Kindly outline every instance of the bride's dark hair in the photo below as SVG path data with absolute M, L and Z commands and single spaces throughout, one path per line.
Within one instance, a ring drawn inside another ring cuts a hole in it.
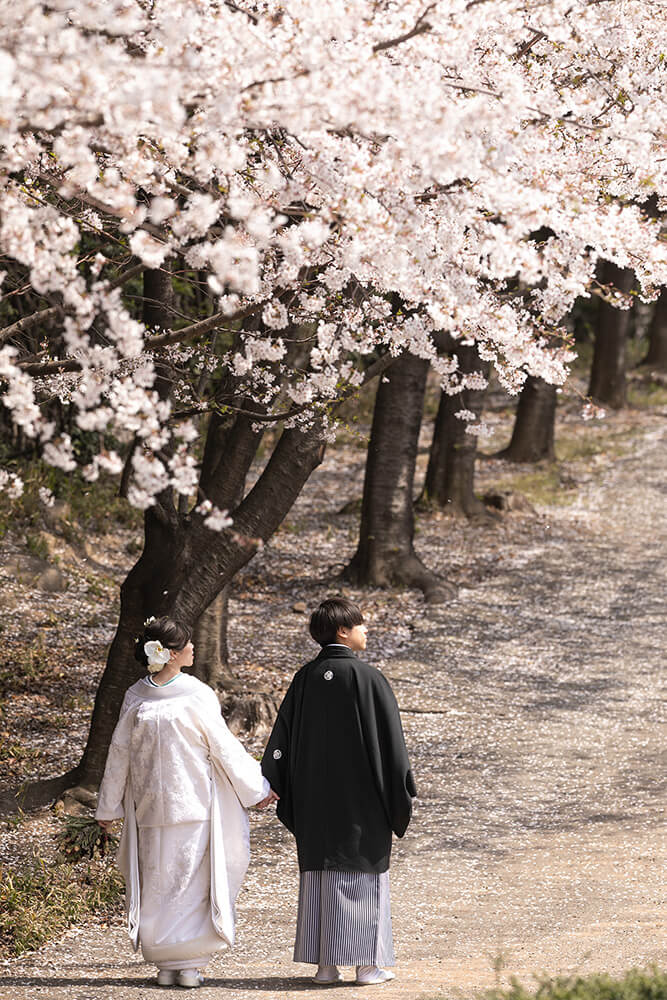
M 165 648 L 178 651 L 183 649 L 192 637 L 192 629 L 183 623 L 165 615 L 150 622 L 144 629 L 143 633 L 136 641 L 134 654 L 136 660 L 144 666 L 148 667 L 148 661 L 144 649 L 144 644 L 149 641 L 158 640 Z

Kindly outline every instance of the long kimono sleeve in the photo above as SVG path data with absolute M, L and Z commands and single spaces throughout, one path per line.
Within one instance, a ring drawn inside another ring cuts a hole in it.
M 262 770 L 271 787 L 279 797 L 277 808 L 277 817 L 293 834 L 294 822 L 291 788 L 291 775 L 296 749 L 293 729 L 295 701 L 295 681 L 293 680 L 282 702 L 262 759 Z
M 131 731 L 133 722 L 133 714 L 130 710 L 130 700 L 126 694 L 121 710 L 118 722 L 113 733 L 107 757 L 104 774 L 98 793 L 98 802 L 95 819 L 107 821 L 123 818 L 125 814 L 123 800 L 128 779 Z
M 405 744 L 398 706 L 389 682 L 378 670 L 364 675 L 357 674 L 357 680 L 361 723 L 370 765 L 392 829 L 399 838 L 403 836 L 411 818 L 413 798 L 417 792 Z
M 242 805 L 246 808 L 256 804 L 268 795 L 270 790 L 268 783 L 262 774 L 259 762 L 248 753 L 237 738 L 230 732 L 220 712 L 220 708 L 215 694 L 211 691 L 211 698 L 207 698 L 207 710 L 205 716 L 205 733 L 212 765 L 225 773 Z

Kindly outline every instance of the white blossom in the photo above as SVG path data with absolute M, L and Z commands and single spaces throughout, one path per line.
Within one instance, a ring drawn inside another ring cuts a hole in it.
M 233 521 L 227 510 L 220 510 L 208 500 L 204 500 L 195 508 L 196 512 L 204 516 L 204 525 L 211 530 L 220 531 L 232 525 Z

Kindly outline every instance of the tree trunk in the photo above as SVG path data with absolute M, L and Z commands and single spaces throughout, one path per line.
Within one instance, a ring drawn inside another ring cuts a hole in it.
M 389 377 L 380 382 L 376 397 L 366 465 L 359 541 L 357 551 L 344 572 L 346 578 L 359 584 L 387 587 L 419 587 L 429 601 L 444 600 L 451 596 L 451 589 L 425 568 L 413 547 L 414 529 L 413 484 L 426 381 L 429 363 L 406 352 L 393 363 Z
M 667 287 L 663 287 L 659 297 L 656 302 L 648 332 L 649 348 L 646 356 L 642 364 L 649 366 L 653 369 L 662 372 L 667 372 Z
M 235 685 L 236 679 L 229 666 L 229 657 L 227 637 L 229 588 L 227 584 L 220 593 L 203 612 L 196 623 L 193 640 L 195 648 L 194 666 L 187 670 L 216 690 L 227 689 Z
M 235 508 L 243 497 L 247 475 L 263 435 L 263 430 L 255 430 L 251 419 L 239 414 L 232 422 L 214 412 L 210 419 L 206 439 L 200 479 L 200 491 L 221 509 Z M 218 691 L 233 689 L 238 685 L 230 668 L 227 637 L 228 617 L 229 585 L 226 585 L 197 619 L 194 631 L 195 657 L 194 674 Z
M 465 389 L 452 397 L 442 390 L 435 424 L 424 488 L 420 499 L 422 503 L 436 505 L 449 513 L 468 517 L 489 516 L 485 506 L 474 494 L 474 472 L 477 449 L 477 437 L 466 432 L 467 422 L 456 417 L 456 413 L 462 409 L 472 411 L 478 418 L 483 410 L 484 390 Z M 464 373 L 481 372 L 485 377 L 489 366 L 482 363 L 475 347 L 457 345 L 454 349 L 459 361 L 460 370 Z
M 513 432 L 509 445 L 495 456 L 517 463 L 534 463 L 542 460 L 553 461 L 555 457 L 554 439 L 555 433 L 555 419 L 557 403 L 557 388 L 538 377 L 528 376 L 519 398 Z
M 598 309 L 593 361 L 588 395 L 598 402 L 605 404 L 614 409 L 621 409 L 626 404 L 626 343 L 630 320 L 630 310 L 618 309 L 606 302 L 600 301 Z M 609 262 L 604 262 L 600 275 L 600 283 L 614 287 L 623 293 L 629 293 L 633 287 L 634 275 L 632 269 L 621 269 Z

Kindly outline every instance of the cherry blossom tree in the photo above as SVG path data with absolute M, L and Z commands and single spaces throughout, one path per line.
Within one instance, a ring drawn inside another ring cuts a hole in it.
M 0 394 L 7 417 L 44 462 L 94 479 L 101 475 L 120 476 L 129 502 L 146 512 L 146 549 L 125 589 L 110 663 L 120 662 L 144 612 L 175 611 L 193 622 L 275 527 L 335 431 L 335 403 L 405 350 L 431 363 L 452 396 L 468 387 L 455 356 L 439 357 L 433 339 L 440 331 L 474 348 L 512 393 L 530 376 L 562 383 L 572 351 L 560 323 L 577 297 L 591 293 L 598 258 L 633 271 L 640 295 L 650 300 L 667 280 L 667 254 L 656 212 L 642 209 L 648 199 L 665 208 L 664 5 L 650 0 L 557 0 L 539 5 L 515 0 L 273 2 L 269 0 L 161 0 L 160 4 L 121 0 L 22 1 L 0 7 L 0 252 L 4 279 L 0 291 Z M 280 419 L 285 429 L 260 479 L 239 503 L 247 454 L 260 428 Z M 201 307 L 174 315 L 164 275 L 197 287 Z M 56 398 L 67 408 L 74 426 L 96 443 L 83 460 L 49 403 Z M 104 694 L 105 732 L 117 709 L 122 670 Z M 105 749 L 103 741 L 76 779 L 96 780 Z M 196 450 L 203 429 L 219 438 L 202 464 Z M 16 495 L 23 488 L 17 469 L 5 469 L 0 484 Z M 158 595 L 149 583 L 159 563 L 169 579 Z M 133 307 L 132 289 L 143 274 L 144 311 Z M 228 482 L 224 469 L 234 440 L 240 449 Z M 530 238 L 548 228 L 548 240 Z

